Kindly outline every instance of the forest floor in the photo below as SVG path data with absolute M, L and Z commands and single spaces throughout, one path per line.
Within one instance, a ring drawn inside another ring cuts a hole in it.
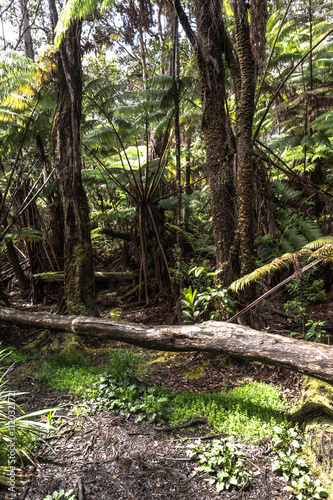
M 111 410 L 72 415 L 59 433 L 48 441 L 49 446 L 43 443 L 35 454 L 35 465 L 25 465 L 26 476 L 17 487 L 17 500 L 42 500 L 54 491 L 72 489 L 78 494 L 85 492 L 79 499 L 94 500 L 192 499 L 255 500 L 286 500 L 290 496 L 284 489 L 286 483 L 282 478 L 272 473 L 272 457 L 270 443 L 264 438 L 254 443 L 243 443 L 247 468 L 253 472 L 253 481 L 239 491 L 218 493 L 207 481 L 207 474 L 193 475 L 196 463 L 187 457 L 185 444 L 188 438 L 200 437 L 207 442 L 214 438 L 207 423 L 183 429 L 179 428 L 161 431 L 157 427 L 168 427 L 168 423 L 161 420 L 152 424 L 145 420 L 138 424 L 135 415 Z M 277 386 L 293 405 L 300 397 L 300 376 L 292 372 L 238 359 L 233 361 L 233 367 L 215 366 L 214 357 L 207 354 L 176 353 L 167 361 L 156 362 L 144 376 L 144 381 L 151 385 L 164 386 L 175 391 L 204 392 L 216 392 L 242 385 L 246 381 L 260 381 Z M 14 390 L 30 392 L 18 400 L 26 412 L 62 405 L 57 415 L 66 416 L 75 405 L 75 395 L 52 390 L 31 377 L 23 380 L 15 375 L 19 372 L 19 368 L 12 375 L 11 383 Z M 2 345 L 19 348 L 36 337 L 41 332 L 30 328 L 25 331 L 0 323 Z M 165 306 L 156 304 L 152 309 L 139 308 L 126 312 L 127 317 L 148 324 L 167 323 Z M 286 334 L 291 328 L 291 319 L 267 312 L 262 314 L 271 333 Z M 204 375 L 198 379 L 184 378 L 184 367 L 189 368 L 205 363 Z M 115 347 L 115 342 L 90 339 L 89 347 Z M 329 307 L 325 305 L 316 313 L 328 321 L 328 329 L 332 329 L 332 315 L 328 315 Z M 0 490 L 0 499 L 8 500 L 12 498 L 4 486 Z

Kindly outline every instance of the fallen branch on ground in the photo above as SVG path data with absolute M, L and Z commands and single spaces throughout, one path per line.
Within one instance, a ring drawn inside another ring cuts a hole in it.
M 0 320 L 26 327 L 34 327 L 73 333 L 82 336 L 91 336 L 111 339 L 152 349 L 176 352 L 188 352 L 193 351 L 219 353 L 236 356 L 270 365 L 276 366 L 312 376 L 333 384 L 333 346 L 324 345 L 282 336 L 265 333 L 243 326 L 229 323 L 209 321 L 201 324 L 173 326 L 148 326 L 103 318 L 76 316 L 64 316 L 41 313 L 34 313 L 24 312 L 9 308 L 0 307 Z

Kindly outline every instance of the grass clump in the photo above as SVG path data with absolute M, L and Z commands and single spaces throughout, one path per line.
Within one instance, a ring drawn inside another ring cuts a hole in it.
M 46 383 L 52 388 L 56 390 L 69 392 L 73 394 L 82 395 L 94 385 L 106 371 L 111 374 L 141 373 L 144 357 L 133 349 L 115 349 L 110 353 L 110 357 L 104 364 L 94 365 L 90 364 L 86 359 L 74 357 L 48 356 L 40 361 L 35 362 L 33 368 L 35 377 L 41 382 Z

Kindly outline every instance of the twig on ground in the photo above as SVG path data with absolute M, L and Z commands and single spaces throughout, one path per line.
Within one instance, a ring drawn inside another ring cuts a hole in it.
M 155 432 L 156 431 L 162 431 L 167 432 L 175 430 L 180 429 L 186 428 L 198 425 L 206 424 L 207 423 L 207 419 L 203 418 L 197 418 L 188 422 L 181 424 L 169 427 L 154 427 Z
M 78 500 L 86 500 L 86 498 L 84 484 L 82 477 L 81 477 L 78 482 Z

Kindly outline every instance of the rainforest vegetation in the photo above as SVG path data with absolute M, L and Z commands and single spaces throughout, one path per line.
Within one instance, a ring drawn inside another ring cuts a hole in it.
M 277 415 L 284 407 L 278 393 L 267 393 L 267 406 L 275 410 L 266 418 L 258 416 L 258 429 L 242 431 L 234 422 L 224 426 L 209 405 L 227 407 L 227 402 L 181 400 L 160 381 L 148 380 L 155 387 L 146 388 L 147 366 L 155 361 L 141 347 L 173 351 L 204 351 L 238 356 L 273 365 L 268 377 L 281 373 L 281 383 L 287 391 L 285 368 L 321 379 L 328 400 L 317 402 L 315 380 L 309 378 L 302 401 L 308 415 L 316 404 L 327 419 L 324 439 L 331 440 L 333 410 L 329 393 L 333 379 L 333 357 L 331 352 L 333 280 L 333 2 L 325 0 L 66 0 L 9 0 L 0 4 L 0 315 L 1 341 L 6 347 L 23 348 L 15 353 L 28 375 L 56 389 L 76 393 L 100 407 L 138 413 L 140 419 L 166 418 L 172 425 L 205 417 L 211 429 L 251 439 L 270 439 L 277 454 L 275 465 L 289 485 L 280 498 L 323 498 L 328 492 L 310 479 L 308 466 L 297 462 L 299 432 Z M 198 472 L 209 473 L 216 492 L 246 490 L 254 472 L 242 472 L 243 452 L 227 437 L 210 448 L 198 443 L 188 449 L 189 461 L 200 456 Z M 107 363 L 108 374 L 100 384 L 100 364 L 87 365 L 82 358 L 105 356 L 107 331 L 110 339 L 136 344 L 139 350 L 113 353 Z M 213 465 L 208 469 L 203 456 L 232 454 L 236 469 L 216 477 Z M 233 390 L 237 391 L 239 361 L 204 358 L 198 369 L 203 375 L 210 365 L 221 371 L 236 363 Z M 59 387 L 52 386 L 64 362 L 76 381 L 83 369 L 82 384 L 67 386 L 65 372 Z M 9 323 L 36 328 L 22 343 Z M 44 423 L 23 424 L 21 435 L 40 432 Z M 32 453 L 31 439 L 20 440 L 21 457 Z M 332 472 L 331 457 L 316 475 L 323 479 Z M 243 397 L 257 405 L 258 385 Z M 2 350 L 0 361 L 3 367 L 15 354 Z M 185 415 L 173 414 L 168 406 L 171 400 Z M 299 472 L 296 487 L 291 471 L 296 467 Z M 207 498 L 197 485 L 196 498 Z M 255 343 L 249 348 L 250 326 Z M 133 356 L 141 360 L 130 370 Z M 154 325 L 154 330 L 132 324 Z M 257 372 L 258 384 L 265 373 Z M 259 434 L 264 419 L 266 431 Z M 41 489 L 33 498 L 43 498 Z

